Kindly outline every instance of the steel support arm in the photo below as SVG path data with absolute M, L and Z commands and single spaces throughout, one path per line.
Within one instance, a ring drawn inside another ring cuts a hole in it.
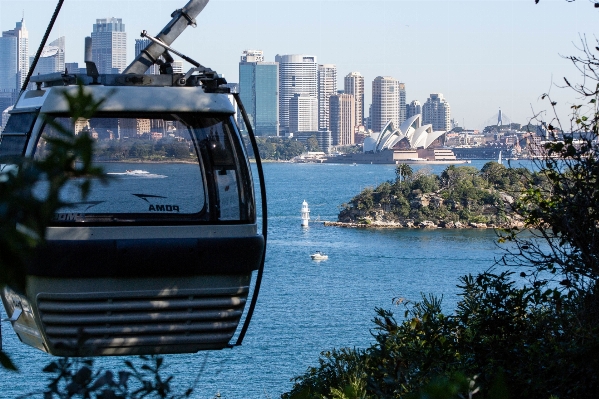
M 162 30 L 155 38 L 170 46 L 179 35 L 190 25 L 195 26 L 195 19 L 204 8 L 209 0 L 191 0 L 181 9 L 176 11 L 171 15 L 173 18 Z M 164 52 L 165 48 L 157 43 L 151 42 L 122 73 L 127 74 L 144 74 Z

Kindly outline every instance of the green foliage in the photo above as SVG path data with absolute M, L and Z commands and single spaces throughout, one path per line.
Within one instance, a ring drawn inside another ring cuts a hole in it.
M 295 378 L 295 384 L 292 391 L 281 396 L 285 399 L 326 398 L 331 397 L 352 399 L 365 397 L 365 384 L 367 376 L 362 366 L 366 359 L 364 352 L 358 349 L 354 349 L 342 348 L 343 349 L 322 352 L 319 361 L 319 367 L 313 367 L 309 368 L 305 375 L 300 377 Z
M 398 165 L 397 166 L 395 170 L 396 177 L 396 181 L 401 182 L 402 182 L 412 177 L 413 173 L 413 169 L 407 164 L 403 163 Z
M 50 375 L 48 384 L 43 392 L 24 395 L 20 398 L 32 397 L 39 394 L 43 394 L 45 398 L 50 399 L 54 398 L 63 399 L 75 397 L 105 399 L 140 399 L 146 397 L 166 399 L 180 399 L 190 397 L 193 392 L 193 388 L 189 388 L 182 394 L 175 394 L 171 386 L 172 376 L 166 378 L 162 377 L 164 366 L 164 359 L 159 356 L 141 356 L 143 363 L 140 367 L 136 367 L 130 360 L 123 361 L 127 369 L 114 372 L 102 369 L 95 369 L 93 359 L 79 359 L 61 358 L 49 364 L 42 370 Z
M 424 168 L 414 172 L 408 164 L 399 164 L 395 170 L 395 182 L 384 182 L 374 189 L 368 188 L 350 200 L 340 213 L 340 219 L 354 210 L 359 211 L 358 217 L 369 216 L 373 219 L 380 208 L 385 211 L 387 219 L 405 220 L 409 218 L 418 223 L 427 220 L 436 222 L 489 223 L 500 225 L 506 221 L 505 204 L 501 194 L 506 194 L 511 197 L 518 196 L 527 188 L 543 180 L 525 169 L 515 169 L 507 168 L 495 162 L 488 162 L 481 171 L 469 166 L 448 166 L 439 177 Z
M 116 140 L 104 142 L 97 142 L 94 147 L 94 156 L 97 160 L 104 161 L 123 161 L 127 160 L 138 161 L 171 161 L 176 160 L 180 161 L 193 160 L 195 156 L 190 150 L 189 144 L 183 141 L 179 142 L 171 138 L 167 138 L 156 141 L 139 138 L 129 138 L 125 140 Z
M 289 160 L 301 154 L 306 151 L 305 145 L 294 139 L 287 139 L 280 137 L 257 137 L 256 139 L 261 159 L 266 160 Z
M 306 143 L 307 151 L 311 152 L 315 152 L 322 151 L 322 149 L 320 149 L 317 139 L 315 135 L 312 135 L 307 141 Z

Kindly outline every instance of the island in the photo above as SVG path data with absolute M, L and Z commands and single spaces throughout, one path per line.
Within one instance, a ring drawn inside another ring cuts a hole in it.
M 476 167 L 450 165 L 439 175 L 433 174 L 430 168 L 422 168 L 415 172 L 406 164 L 398 164 L 395 171 L 395 180 L 386 181 L 375 188 L 366 188 L 347 203 L 341 205 L 341 209 L 336 222 L 325 222 L 326 226 L 388 228 L 508 228 L 519 227 L 523 225 L 521 218 L 513 211 L 511 205 L 526 190 L 543 184 L 543 176 L 524 168 L 508 168 L 492 160 L 487 163 L 479 171 Z

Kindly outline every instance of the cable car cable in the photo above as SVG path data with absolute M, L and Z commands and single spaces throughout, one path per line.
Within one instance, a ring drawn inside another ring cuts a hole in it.
M 248 117 L 240 98 L 239 93 L 233 93 L 233 96 L 241 112 L 245 124 L 247 128 L 255 159 L 259 177 L 261 197 L 262 215 L 262 232 L 264 239 L 264 249 L 262 256 L 261 263 L 257 274 L 256 281 L 252 297 L 246 318 L 239 335 L 235 346 L 241 345 L 252 317 L 255 307 L 262 280 L 266 253 L 267 233 L 268 224 L 267 217 L 267 209 L 266 190 L 263 170 L 258 148 L 255 136 Z
M 43 37 L 39 47 L 32 63 L 30 66 L 28 73 L 24 82 L 21 88 L 19 95 L 15 104 L 19 100 L 21 96 L 25 91 L 29 83 L 30 79 L 32 75 L 46 43 L 63 4 L 65 0 L 59 0 L 54 12 L 52 16 L 49 24 Z

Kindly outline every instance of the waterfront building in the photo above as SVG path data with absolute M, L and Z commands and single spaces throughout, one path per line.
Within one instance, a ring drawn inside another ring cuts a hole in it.
M 313 135 L 315 137 L 321 150 L 327 154 L 331 153 L 332 147 L 332 133 L 329 131 L 320 131 L 317 130 L 313 131 L 307 131 L 297 132 L 293 134 L 293 138 L 305 144 Z
M 142 136 L 143 134 L 151 132 L 151 124 L 150 119 L 143 119 L 139 118 L 135 119 L 130 118 L 118 119 L 118 124 L 120 132 L 121 137 L 129 137 L 129 138 Z
M 364 97 L 364 77 L 358 72 L 350 72 L 344 79 L 344 93 L 353 95 L 355 108 L 354 114 L 355 120 L 354 126 L 357 128 L 360 126 L 365 126 L 364 119 L 365 116 L 364 111 L 365 102 Z
M 92 41 L 92 60 L 96 65 L 99 72 L 107 74 L 114 73 L 120 73 L 127 67 L 126 54 L 126 39 L 125 24 L 123 24 L 121 18 L 112 18 L 96 19 L 91 35 Z
M 398 127 L 392 122 L 388 122 L 384 127 L 380 133 L 375 133 L 365 140 L 363 148 L 363 152 L 373 152 L 377 153 L 392 149 L 403 150 L 416 150 L 420 148 L 425 149 L 437 147 L 441 147 L 446 131 L 435 131 L 431 124 L 422 124 L 422 115 L 418 114 L 411 117 L 405 121 Z
M 338 95 L 331 96 L 329 101 L 330 111 L 330 128 L 332 136 L 333 145 L 347 146 L 348 145 L 354 145 L 355 141 L 355 124 L 356 120 L 355 115 L 355 100 L 353 95 L 349 94 L 336 94 Z
M 295 133 L 305 131 L 313 131 L 318 130 L 318 102 L 316 98 L 307 94 L 296 94 L 289 100 L 289 131 Z
M 276 62 L 265 62 L 262 50 L 245 50 L 242 54 L 239 66 L 239 93 L 251 123 L 254 131 L 257 136 L 279 136 L 279 64 Z
M 422 107 L 421 103 L 417 100 L 414 100 L 407 105 L 406 109 L 406 119 L 418 114 L 422 114 Z
M 65 37 L 62 36 L 48 44 L 43 49 L 34 71 L 33 75 L 59 72 L 63 73 L 65 69 Z
M 400 82 L 392 77 L 386 76 L 379 76 L 372 82 L 372 105 L 370 117 L 370 121 L 373 131 L 377 132 L 381 132 L 384 126 L 390 121 L 396 126 L 400 125 Z
M 425 103 L 422 107 L 423 123 L 426 124 L 431 124 L 434 130 L 443 131 L 448 131 L 452 129 L 450 123 L 451 117 L 450 106 L 444 98 L 442 93 L 432 93 Z
M 329 114 L 329 98 L 337 93 L 337 67 L 333 64 L 324 64 L 318 66 L 318 130 L 324 131 L 329 130 L 330 117 Z
M 4 31 L 0 40 L 0 90 L 20 90 L 29 71 L 29 52 L 28 31 L 25 25 L 23 18 L 21 21 L 16 23 L 16 27 L 12 30 Z
M 276 55 L 275 60 L 279 65 L 279 123 L 280 129 L 283 134 L 289 132 L 290 115 L 289 111 L 290 101 L 295 94 L 305 94 L 312 97 L 317 100 L 318 96 L 318 86 L 317 82 L 318 68 L 317 60 L 316 56 L 296 54 L 294 55 Z M 316 105 L 314 119 L 317 120 L 318 116 L 318 108 Z

